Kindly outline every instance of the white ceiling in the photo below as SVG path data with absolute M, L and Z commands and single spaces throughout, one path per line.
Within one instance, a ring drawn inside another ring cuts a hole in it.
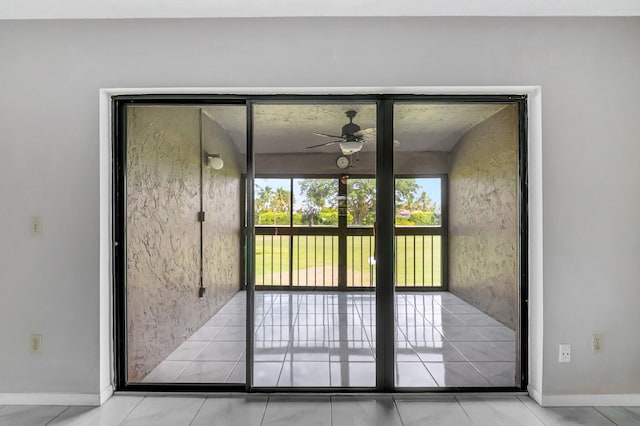
M 341 134 L 341 128 L 350 120 L 344 115 L 347 110 L 356 110 L 357 114 L 353 121 L 363 129 L 376 129 L 376 104 L 333 104 L 260 104 L 254 106 L 254 150 L 256 154 L 291 153 L 301 152 L 338 153 L 340 148 L 336 145 L 311 149 L 306 147 L 333 140 L 314 135 L 314 133 Z M 398 103 L 394 110 L 394 136 L 399 142 L 395 149 L 404 152 L 449 151 L 467 130 L 505 108 L 505 104 L 458 103 L 454 104 L 411 103 Z M 223 127 L 236 143 L 240 152 L 244 152 L 246 115 L 244 106 L 221 106 L 207 106 L 202 110 Z M 363 151 L 372 151 L 375 147 L 375 133 L 372 132 L 372 143 L 365 143 Z
M 242 17 L 339 17 L 434 16 L 640 16 L 640 1 L 636 0 L 432 0 L 396 0 L 392 1 L 370 0 L 306 0 L 302 1 L 282 0 L 79 0 L 0 0 L 0 19 L 87 19 L 122 18 L 219 18 Z

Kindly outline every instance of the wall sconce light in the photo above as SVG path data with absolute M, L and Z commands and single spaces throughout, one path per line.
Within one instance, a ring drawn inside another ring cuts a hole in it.
M 207 154 L 207 165 L 216 170 L 219 170 L 223 168 L 224 164 L 224 162 L 220 155 L 216 154 Z

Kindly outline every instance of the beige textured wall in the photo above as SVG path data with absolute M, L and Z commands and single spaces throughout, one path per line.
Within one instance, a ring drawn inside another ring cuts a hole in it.
M 170 353 L 210 318 L 231 296 L 233 288 L 239 288 L 238 274 L 239 256 L 238 238 L 231 236 L 239 231 L 239 174 L 225 170 L 215 173 L 208 168 L 203 169 L 203 205 L 217 211 L 219 216 L 210 213 L 204 226 L 205 286 L 209 287 L 206 299 L 198 299 L 200 264 L 200 225 L 196 218 L 200 207 L 200 177 L 202 154 L 200 146 L 201 114 L 198 107 L 143 106 L 129 108 L 127 127 L 127 299 L 128 331 L 128 382 L 139 381 Z M 221 244 L 229 244 L 223 252 L 220 248 Z M 222 208 L 212 206 L 219 202 Z M 234 166 L 231 161 L 228 165 L 233 170 Z
M 449 290 L 514 330 L 517 319 L 518 248 L 518 207 L 517 196 L 518 174 L 518 119 L 516 106 L 509 106 L 468 131 L 454 148 L 450 157 L 451 165 L 449 181 L 450 190 L 449 223 Z
M 238 155 L 231 140 L 221 126 L 204 113 L 202 119 L 202 136 L 203 152 L 221 155 L 225 166 L 220 170 L 215 170 L 209 167 L 203 167 L 203 208 L 206 213 L 206 218 L 203 227 L 204 284 L 207 288 L 207 299 L 211 307 L 218 309 L 222 306 L 240 289 L 241 229 L 241 177 L 239 165 L 237 161 Z

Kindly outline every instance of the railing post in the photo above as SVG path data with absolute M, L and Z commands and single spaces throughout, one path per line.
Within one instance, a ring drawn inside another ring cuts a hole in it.
M 338 228 L 339 232 L 338 237 L 338 289 L 343 291 L 347 289 L 347 215 L 338 214 Z M 338 187 L 338 197 L 343 197 L 346 201 L 347 191 L 347 180 L 340 177 Z

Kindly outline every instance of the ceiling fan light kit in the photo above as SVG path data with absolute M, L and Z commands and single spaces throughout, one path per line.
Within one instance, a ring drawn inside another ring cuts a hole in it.
M 339 144 L 343 155 L 350 155 L 360 151 L 361 150 L 363 146 L 363 142 L 361 141 L 349 141 L 345 142 L 340 142 Z

